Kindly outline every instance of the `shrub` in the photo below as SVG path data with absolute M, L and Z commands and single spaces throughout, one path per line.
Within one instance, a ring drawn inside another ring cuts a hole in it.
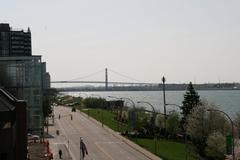
M 206 156 L 212 159 L 217 160 L 221 160 L 225 159 L 225 155 L 224 157 L 225 151 L 225 145 L 226 147 L 225 137 L 219 132 L 214 132 L 208 136 L 207 142 L 207 146 L 205 150 L 206 154 Z
M 91 108 L 105 108 L 106 106 L 106 100 L 102 98 L 101 98 L 87 97 L 89 98 L 85 98 L 83 102 L 86 107 Z
M 168 133 L 172 136 L 176 135 L 179 128 L 180 121 L 179 114 L 177 112 L 173 112 L 168 116 L 166 128 Z

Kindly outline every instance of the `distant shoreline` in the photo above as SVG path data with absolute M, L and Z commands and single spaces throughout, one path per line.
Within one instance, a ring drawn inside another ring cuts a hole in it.
M 105 90 L 95 89 L 97 90 L 91 89 L 88 90 L 86 89 L 87 90 L 83 89 L 84 90 L 78 89 L 66 88 L 62 89 L 63 88 L 59 89 L 56 89 L 60 92 L 116 92 L 127 91 L 131 92 L 144 91 L 162 91 L 162 89 L 151 89 L 153 90 L 149 89 L 142 89 L 142 90 L 140 89 L 136 90 L 138 89 L 133 90 L 135 89 L 130 90 L 132 89 L 126 90 L 112 90 L 114 89 Z M 225 89 L 227 88 L 223 89 L 222 88 L 220 89 L 195 89 L 198 91 L 235 91 L 233 90 L 237 91 L 240 90 L 240 89 Z M 185 89 L 166 89 L 166 91 L 185 91 Z
M 132 85 L 126 86 L 108 86 L 107 90 L 105 86 L 95 86 L 91 85 L 85 86 L 67 87 L 57 88 L 56 89 L 61 92 L 72 92 L 77 91 L 75 92 L 88 91 L 132 91 L 162 91 L 163 89 L 163 84 L 157 84 L 153 85 L 141 85 L 137 86 Z M 195 89 L 200 91 L 201 90 L 225 90 L 223 91 L 230 90 L 240 90 L 240 84 L 238 83 L 220 83 L 222 84 L 216 83 L 209 83 L 207 84 L 194 84 L 194 87 Z M 166 91 L 185 91 L 188 85 L 189 84 L 165 84 Z

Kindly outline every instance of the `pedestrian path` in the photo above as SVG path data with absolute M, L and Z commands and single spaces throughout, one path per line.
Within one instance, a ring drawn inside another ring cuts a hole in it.
M 80 156 L 80 137 L 82 137 L 88 151 L 88 155 L 83 159 L 86 160 L 147 160 L 160 160 L 160 158 L 147 151 L 143 148 L 137 145 L 105 126 L 103 126 L 97 121 L 89 117 L 83 113 L 78 112 L 71 112 L 70 108 L 60 107 L 55 108 L 56 115 L 62 114 L 60 115 L 73 114 L 73 120 L 68 117 L 57 119 L 55 124 L 49 128 L 49 134 L 51 134 L 51 138 L 49 138 L 50 147 L 53 154 L 54 159 L 59 159 L 58 151 L 61 149 L 63 154 L 63 159 L 68 159 L 79 160 Z M 55 134 L 58 129 L 60 131 L 59 135 Z
M 121 135 L 120 134 L 119 132 L 116 132 L 106 126 L 104 128 L 107 132 L 120 140 L 122 141 L 116 143 L 124 143 L 128 145 L 135 150 L 142 153 L 143 155 L 147 157 L 151 160 L 161 160 L 161 158 L 160 158 L 143 148 L 133 142 Z M 93 118 L 91 117 L 89 117 L 90 120 L 95 123 L 99 125 L 100 127 L 101 125 L 101 123 Z M 82 115 L 86 117 L 87 117 L 89 116 L 82 112 L 81 113 Z M 78 112 L 80 112 L 79 110 Z
M 60 150 L 62 150 L 62 160 L 72 160 L 72 158 L 69 152 L 69 148 L 68 148 L 69 146 L 67 142 L 68 141 L 64 139 L 66 138 L 60 133 L 60 135 L 58 135 L 56 134 L 56 130 L 59 130 L 59 128 L 55 122 L 55 125 L 54 125 L 50 127 L 49 128 L 49 132 L 48 134 L 52 136 L 48 136 L 50 137 L 46 139 L 49 140 L 51 152 L 53 153 L 53 159 L 56 160 L 60 160 L 60 158 L 58 152 Z
M 62 160 L 72 160 L 71 156 L 70 155 L 67 147 L 66 144 L 56 143 L 54 143 L 52 144 L 56 147 L 53 147 L 55 151 L 54 150 L 54 155 L 53 156 L 54 160 L 59 160 L 60 159 L 58 153 L 59 150 L 62 150 Z

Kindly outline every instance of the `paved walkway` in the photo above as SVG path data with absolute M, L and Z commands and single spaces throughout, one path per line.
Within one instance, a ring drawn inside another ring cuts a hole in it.
M 56 119 L 54 126 L 49 127 L 49 133 L 54 138 L 49 138 L 50 146 L 54 156 L 54 159 L 58 159 L 58 151 L 60 148 L 63 152 L 63 159 L 71 159 L 70 154 L 73 160 L 79 160 L 79 140 L 82 136 L 88 149 L 89 155 L 88 154 L 84 160 L 160 160 L 160 158 L 118 134 L 118 133 L 105 126 L 103 128 L 99 122 L 92 118 L 88 118 L 86 114 L 78 112 L 71 112 L 70 108 L 60 107 L 55 107 L 55 115 L 62 114 L 61 119 Z M 60 130 L 60 136 L 56 135 L 56 129 Z M 74 115 L 73 116 L 73 120 L 70 119 L 70 114 Z
M 49 126 L 49 134 L 48 138 L 45 139 L 49 140 L 50 145 L 50 149 L 53 154 L 53 156 L 54 160 L 59 160 L 60 158 L 58 152 L 61 148 L 62 152 L 62 160 L 72 160 L 71 156 L 69 152 L 69 147 L 68 143 L 69 144 L 67 140 L 61 141 L 64 139 L 66 139 L 67 138 L 63 135 L 57 135 L 55 131 L 60 129 L 58 125 L 57 124 L 56 122 L 53 126 Z
M 59 155 L 55 153 L 58 153 L 58 150 L 61 149 L 63 154 L 62 155 L 62 159 L 67 160 L 72 160 L 72 159 L 68 151 L 68 149 L 66 145 L 67 144 L 59 143 L 54 143 L 52 144 L 56 146 L 54 147 L 55 149 L 54 154 L 55 152 L 54 157 L 55 160 L 60 159 Z

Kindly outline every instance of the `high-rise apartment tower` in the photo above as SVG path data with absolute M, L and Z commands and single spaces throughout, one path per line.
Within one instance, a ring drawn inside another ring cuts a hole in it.
M 13 29 L 6 23 L 0 23 L 0 56 L 30 56 L 32 55 L 31 46 L 31 32 L 29 28 L 25 31 L 21 29 Z

